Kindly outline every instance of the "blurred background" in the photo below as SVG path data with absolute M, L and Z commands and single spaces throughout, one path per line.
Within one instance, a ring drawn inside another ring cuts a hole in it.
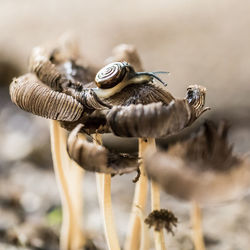
M 8 87 L 12 78 L 27 72 L 27 64 L 30 51 L 34 46 L 57 40 L 59 36 L 66 32 L 72 32 L 78 37 L 83 56 L 89 61 L 97 65 L 103 65 L 104 60 L 111 55 L 112 48 L 121 43 L 127 43 L 135 45 L 141 57 L 145 70 L 153 71 L 162 70 L 171 71 L 170 75 L 164 78 L 173 96 L 184 97 L 188 84 L 201 84 L 207 87 L 207 103 L 212 109 L 203 119 L 211 118 L 217 120 L 223 118 L 228 120 L 231 125 L 230 141 L 234 146 L 234 152 L 245 153 L 250 152 L 250 97 L 250 48 L 250 30 L 249 1 L 223 0 L 200 1 L 196 0 L 154 1 L 122 1 L 114 0 L 104 1 L 56 0 L 52 1 L 10 0 L 0 0 L 0 173 L 0 249 L 58 249 L 58 235 L 61 218 L 60 202 L 53 172 L 50 149 L 48 121 L 24 112 L 11 103 L 8 92 Z M 234 202 L 204 208 L 204 231 L 207 250 L 247 250 L 250 245 L 250 197 L 246 194 L 245 198 Z M 84 212 L 85 216 L 84 227 L 99 249 L 105 249 L 103 242 L 104 237 L 95 189 L 95 175 L 87 173 L 83 185 L 85 196 Z M 112 190 L 115 215 L 120 238 L 124 240 L 134 187 L 133 174 L 113 178 Z M 190 205 L 163 194 L 162 207 L 173 210 L 179 219 L 179 224 L 174 236 L 169 235 L 167 242 L 169 249 L 193 250 L 191 236 L 189 214 Z M 94 190 L 89 193 L 85 190 Z

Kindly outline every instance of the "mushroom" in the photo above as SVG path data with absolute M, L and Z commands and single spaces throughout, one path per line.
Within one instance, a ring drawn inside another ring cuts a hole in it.
M 38 47 L 33 50 L 30 62 L 31 73 L 16 79 L 11 83 L 10 90 L 11 99 L 19 107 L 34 114 L 59 121 L 61 126 L 72 132 L 68 139 L 67 146 L 69 157 L 87 170 L 103 172 L 97 177 L 102 210 L 109 222 L 105 224 L 106 238 L 110 249 L 119 249 L 119 245 L 112 220 L 110 188 L 110 173 L 120 173 L 133 170 L 138 167 L 124 167 L 123 162 L 135 163 L 135 158 L 129 157 L 116 153 L 112 156 L 111 152 L 102 147 L 99 133 L 111 132 L 118 136 L 139 138 L 139 156 L 143 156 L 147 144 L 155 144 L 154 138 L 176 133 L 193 123 L 208 108 L 204 108 L 206 88 L 197 85 L 189 86 L 187 93 L 187 97 L 183 99 L 175 99 L 168 91 L 163 81 L 156 75 L 160 72 L 137 72 L 129 62 L 114 62 L 106 66 L 99 71 L 94 79 L 93 70 L 79 65 L 73 60 L 60 62 L 66 56 L 58 56 L 58 50 L 47 52 L 44 48 Z M 137 186 L 135 198 L 141 207 L 145 206 L 145 191 L 140 188 L 146 186 L 147 179 L 144 172 L 143 162 L 141 166 L 142 174 Z M 53 123 L 52 130 L 54 159 L 58 163 L 63 154 L 59 155 L 60 145 L 58 127 Z M 159 192 L 157 184 L 152 184 L 152 199 L 154 208 L 159 207 Z M 80 138 L 80 133 L 97 134 L 94 139 L 97 145 L 91 145 L 87 142 L 83 142 Z M 163 236 L 161 232 L 156 234 L 156 248 L 163 247 Z M 111 156 L 115 159 L 121 159 L 122 163 L 117 162 L 113 165 L 107 160 Z M 135 238 L 136 233 L 131 247 L 137 247 L 139 236 Z M 89 156 L 91 156 L 95 164 L 90 165 Z M 100 159 L 104 159 L 107 164 L 100 165 Z M 139 69 L 139 60 L 135 60 Z M 84 149 L 88 154 L 80 153 Z M 136 221 L 135 229 L 139 227 Z M 99 157 L 94 157 L 96 152 Z
M 82 168 L 79 168 L 76 163 L 69 158 L 66 149 L 67 139 L 66 131 L 61 127 L 59 122 L 55 120 L 59 118 L 57 113 L 61 110 L 57 110 L 54 114 L 56 115 L 55 119 L 50 121 L 51 146 L 53 162 L 57 184 L 58 184 L 62 205 L 62 222 L 60 238 L 60 249 L 81 249 L 86 244 L 86 240 L 82 230 L 83 212 L 83 206 L 82 183 L 84 172 Z M 69 60 L 69 56 L 74 55 L 79 58 L 77 43 L 70 38 L 64 37 L 58 47 L 57 52 L 61 55 L 67 55 L 63 60 Z M 52 94 L 45 93 L 44 95 L 51 99 L 47 101 L 48 105 L 55 105 L 55 99 L 64 100 L 64 105 L 72 105 L 72 108 L 75 107 L 75 103 L 73 103 L 69 96 L 63 96 L 61 99 L 54 95 L 58 94 L 48 89 Z M 42 86 L 37 81 L 34 76 L 30 75 L 26 82 L 29 83 L 33 78 L 36 85 L 36 89 Z M 74 115 L 77 116 L 82 112 L 82 106 L 77 103 L 77 108 Z M 73 120 L 77 118 L 69 118 L 70 114 L 67 112 L 62 115 L 68 119 Z M 43 100 L 40 93 L 37 98 Z M 27 89 L 31 86 L 27 84 Z M 30 103 L 30 107 L 33 107 L 32 103 Z M 85 137 L 81 135 L 83 141 Z M 33 95 L 33 102 L 35 97 Z M 59 49 L 60 46 L 64 47 Z M 39 93 L 34 91 L 33 93 Z M 61 93 L 59 94 L 63 95 L 65 94 Z M 56 106 L 60 108 L 60 105 Z M 46 105 L 44 105 L 45 109 Z
M 227 143 L 228 125 L 222 121 L 217 127 L 213 122 L 207 121 L 200 127 L 199 131 L 192 135 L 186 140 L 169 147 L 167 152 L 160 150 L 156 152 L 147 151 L 144 159 L 147 173 L 149 177 L 155 181 L 169 194 L 182 199 L 193 202 L 193 212 L 192 216 L 194 233 L 194 242 L 196 250 L 205 249 L 204 243 L 202 237 L 200 208 L 198 204 L 208 204 L 226 201 L 235 199 L 242 195 L 249 188 L 250 182 L 250 160 L 243 156 L 232 154 L 232 146 Z
M 144 153 L 148 146 L 151 146 L 151 150 L 155 151 L 155 137 L 158 137 L 171 134 L 179 131 L 190 124 L 204 112 L 209 109 L 204 107 L 206 89 L 200 86 L 195 85 L 188 87 L 187 98 L 184 100 L 177 100 L 161 85 L 144 83 L 144 85 L 132 85 L 110 97 L 113 103 L 121 99 L 126 101 L 122 103 L 129 107 L 120 106 L 112 108 L 107 117 L 108 121 L 113 133 L 119 136 L 140 137 L 139 142 L 139 157 L 143 157 Z M 144 231 L 142 227 L 143 223 L 140 222 L 140 217 L 137 212 L 138 206 L 143 212 L 146 205 L 147 189 L 148 181 L 145 173 L 143 160 L 140 166 L 141 175 L 139 180 L 136 184 L 135 192 L 132 209 L 132 215 L 130 219 L 128 234 L 125 244 L 125 249 L 139 249 L 140 243 L 140 231 Z M 114 53 L 113 60 L 128 58 L 133 62 L 136 62 L 136 67 L 142 70 L 142 67 L 137 52 L 132 46 L 121 45 L 114 49 Z M 160 195 L 157 182 L 151 182 L 151 204 L 152 210 L 160 210 Z M 165 249 L 163 229 L 154 232 L 155 245 L 156 249 Z M 189 109 L 186 105 L 193 106 Z
M 57 120 L 62 120 L 71 122 L 79 119 L 83 111 L 83 106 L 72 97 L 64 93 L 59 92 L 62 84 L 68 82 L 67 77 L 61 77 L 60 71 L 57 68 L 47 57 L 51 55 L 51 59 L 56 60 L 61 63 L 65 60 L 70 60 L 72 55 L 78 58 L 77 47 L 77 42 L 63 38 L 61 42 L 57 47 L 52 54 L 43 48 L 39 47 L 34 50 L 30 59 L 30 67 L 32 72 L 36 72 L 38 77 L 30 73 L 13 80 L 10 86 L 10 93 L 12 101 L 21 108 L 27 111 L 44 117 L 52 119 L 50 128 L 51 136 L 51 147 L 55 173 L 62 204 L 63 216 L 60 239 L 60 249 L 80 249 L 85 243 L 85 238 L 83 234 L 81 226 L 82 220 L 82 208 L 83 204 L 82 187 L 83 169 L 76 165 L 68 156 L 66 149 L 66 137 L 65 130 L 61 128 L 60 124 Z M 81 81 L 84 82 L 92 75 L 91 70 L 86 70 L 81 76 Z M 42 83 L 38 78 L 43 79 Z

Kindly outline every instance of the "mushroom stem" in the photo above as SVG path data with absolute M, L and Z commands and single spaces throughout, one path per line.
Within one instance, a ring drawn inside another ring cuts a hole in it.
M 81 249 L 85 242 L 81 228 L 80 224 L 82 220 L 82 205 L 81 182 L 83 174 L 83 171 L 79 168 L 71 166 L 72 163 L 68 156 L 66 149 L 66 137 L 65 132 L 60 126 L 59 122 L 51 120 L 50 128 L 51 140 L 51 146 L 54 169 L 57 183 L 58 186 L 62 204 L 62 211 L 63 215 L 62 222 L 60 240 L 60 250 L 66 250 Z
M 160 191 L 159 187 L 157 183 L 153 181 L 151 181 L 151 207 L 152 211 L 161 209 L 160 208 Z M 165 244 L 163 227 L 158 231 L 154 230 L 154 235 L 155 249 L 158 250 L 164 250 L 166 249 Z M 156 146 L 155 139 L 153 138 L 148 138 L 148 144 L 150 147 L 152 151 L 156 151 Z
M 193 239 L 195 247 L 195 250 L 205 250 L 205 246 L 203 237 L 202 228 L 201 210 L 199 204 L 198 205 L 197 201 L 193 201 L 192 204 L 192 214 L 191 214 L 193 229 Z
M 148 179 L 145 172 L 145 168 L 143 162 L 141 162 L 140 166 L 139 166 L 141 174 L 139 179 L 135 187 L 135 191 L 132 208 L 132 212 L 130 217 L 128 233 L 125 243 L 125 250 L 138 249 L 140 249 L 140 245 L 143 244 L 141 241 L 140 237 L 141 233 L 144 229 L 145 225 L 144 223 L 140 224 L 140 217 L 138 216 L 137 209 L 140 208 L 142 214 L 144 214 L 147 199 L 148 185 Z M 142 156 L 146 149 L 148 145 L 148 143 L 147 139 L 145 139 L 139 138 L 139 157 L 142 158 Z
M 149 248 L 149 237 L 147 237 L 148 233 L 148 228 L 143 226 L 144 224 L 144 215 L 139 207 L 137 207 L 136 210 L 137 216 L 139 217 L 140 221 L 140 225 L 142 228 L 140 237 L 141 239 L 140 250 L 150 249 Z
M 111 174 L 96 173 L 97 190 L 98 194 L 99 202 L 102 213 L 104 225 L 104 228 L 105 236 L 109 250 L 118 250 L 120 249 L 118 237 L 116 231 L 115 225 L 113 217 L 112 207 L 111 194 Z M 95 143 L 102 144 L 101 134 L 96 134 L 95 137 Z
M 161 209 L 160 208 L 160 190 L 158 185 L 156 182 L 152 181 L 151 184 L 151 205 L 152 211 Z M 154 234 L 155 248 L 157 250 L 164 250 L 166 249 L 164 237 L 164 232 L 162 227 L 159 231 L 154 230 Z

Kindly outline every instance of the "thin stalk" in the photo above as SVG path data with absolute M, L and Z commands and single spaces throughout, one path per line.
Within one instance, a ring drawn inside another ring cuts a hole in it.
M 66 250 L 81 249 L 84 244 L 85 239 L 84 239 L 81 228 L 80 223 L 82 220 L 82 206 L 81 199 L 82 195 L 80 191 L 81 189 L 81 178 L 83 173 L 80 169 L 75 170 L 73 166 L 71 166 L 72 162 L 69 158 L 66 149 L 66 139 L 65 132 L 60 126 L 59 122 L 51 120 L 50 132 L 51 136 L 51 146 L 54 169 L 57 183 L 58 186 L 62 204 L 62 214 L 63 214 L 61 230 L 60 239 L 60 250 Z M 76 175 L 78 175 L 76 179 Z
M 132 208 L 132 212 L 130 217 L 129 226 L 127 237 L 125 243 L 125 250 L 127 250 L 140 249 L 140 245 L 144 243 L 142 242 L 141 241 L 140 237 L 141 235 L 141 231 L 144 231 L 145 225 L 144 223 L 140 224 L 140 218 L 138 215 L 137 210 L 139 207 L 143 215 L 145 210 L 146 205 L 148 188 L 148 179 L 145 172 L 145 168 L 142 161 L 141 160 L 140 166 L 139 166 L 141 174 L 139 179 L 135 187 L 135 191 Z M 143 153 L 145 150 L 148 144 L 147 140 L 140 138 L 139 139 L 139 157 L 142 158 Z M 146 246 L 145 249 L 147 249 Z
M 85 242 L 85 239 L 82 231 L 83 211 L 83 200 L 82 183 L 84 172 L 84 170 L 76 163 L 69 158 L 66 148 L 67 148 L 67 133 L 63 128 L 59 127 L 60 132 L 62 140 L 60 145 L 61 151 L 61 155 L 63 162 L 63 167 L 67 176 L 66 178 L 68 183 L 68 187 L 70 191 L 70 196 L 72 204 L 72 211 L 73 209 L 72 217 L 71 234 L 70 249 L 75 250 L 81 249 Z M 79 135 L 79 139 L 85 140 L 86 139 L 83 135 Z
M 141 238 L 140 250 L 149 249 L 149 237 L 147 237 L 148 235 L 148 227 L 147 227 L 142 226 L 144 225 L 144 215 L 139 207 L 137 207 L 137 211 L 136 212 L 138 217 L 139 217 L 141 228 L 145 229 L 143 230 L 141 230 L 141 234 L 140 238 Z
M 152 211 L 155 210 L 159 210 L 160 208 L 160 190 L 158 184 L 153 181 L 151 183 L 151 205 Z M 154 235 L 155 249 L 158 250 L 166 250 L 165 242 L 164 237 L 164 233 L 163 229 L 161 229 L 158 231 L 154 230 Z
M 158 185 L 156 182 L 152 181 L 151 184 L 151 207 L 152 211 L 161 209 L 160 208 L 160 190 Z M 158 250 L 164 250 L 166 249 L 164 237 L 164 233 L 163 229 L 161 229 L 158 231 L 154 230 L 154 235 L 155 249 Z M 156 151 L 156 146 L 155 139 L 151 138 L 149 138 L 148 141 L 148 145 L 150 145 L 151 150 Z
M 102 213 L 104 225 L 104 229 L 106 241 L 107 241 L 108 249 L 113 250 L 119 250 L 120 248 L 118 237 L 116 231 L 115 225 L 113 217 L 112 207 L 111 194 L 111 174 L 96 173 L 97 190 L 98 194 L 99 202 Z M 102 143 L 101 136 L 100 134 L 96 134 L 95 137 L 95 143 L 101 144 Z
M 202 228 L 201 210 L 199 204 L 195 201 L 193 201 L 192 204 L 192 214 L 191 214 L 193 229 L 193 239 L 195 247 L 195 250 L 205 250 L 205 246 L 203 237 Z

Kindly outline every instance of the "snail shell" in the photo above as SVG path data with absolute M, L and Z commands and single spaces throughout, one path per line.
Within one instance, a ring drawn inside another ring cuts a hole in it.
M 114 62 L 109 64 L 104 67 L 97 73 L 95 78 L 95 82 L 98 87 L 102 89 L 106 89 L 111 88 L 115 86 L 123 80 L 125 76 L 127 71 L 126 68 L 129 65 L 125 62 Z

